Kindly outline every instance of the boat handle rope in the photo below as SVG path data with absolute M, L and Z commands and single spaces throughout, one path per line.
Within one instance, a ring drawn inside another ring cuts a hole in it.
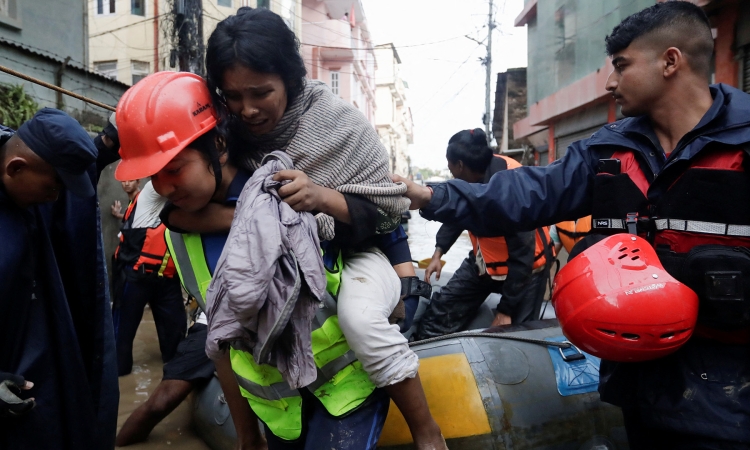
M 556 342 L 537 339 L 527 338 L 516 336 L 511 336 L 502 334 L 482 332 L 459 332 L 441 336 L 439 336 L 422 340 L 410 342 L 408 346 L 430 343 L 444 340 L 460 338 L 461 337 L 484 337 L 517 341 L 545 346 L 554 347 L 561 349 L 575 348 L 569 341 L 560 342 Z

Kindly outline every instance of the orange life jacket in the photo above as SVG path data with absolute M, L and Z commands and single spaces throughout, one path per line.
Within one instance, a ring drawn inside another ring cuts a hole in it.
M 556 224 L 556 227 L 562 246 L 570 253 L 575 244 L 586 236 L 590 234 L 591 228 L 591 215 L 572 221 L 566 221 Z
M 475 256 L 479 260 L 483 261 L 487 274 L 493 277 L 500 278 L 507 276 L 508 272 L 508 250 L 506 241 L 504 237 L 478 237 L 469 232 Z M 548 227 L 542 227 L 536 230 L 536 241 L 534 255 L 534 261 L 532 269 L 537 269 L 544 266 L 547 262 L 546 252 L 553 257 L 554 253 Z M 493 160 L 488 175 L 490 176 L 499 171 L 518 168 L 522 165 L 511 158 L 500 155 L 494 155 L 498 160 Z
M 115 252 L 115 260 L 127 266 L 132 266 L 134 271 L 140 274 L 172 278 L 176 272 L 175 266 L 167 247 L 164 235 L 166 228 L 164 224 L 160 224 L 156 227 L 150 228 L 133 228 L 134 212 L 140 192 L 130 203 L 124 215 L 120 238 L 120 243 Z

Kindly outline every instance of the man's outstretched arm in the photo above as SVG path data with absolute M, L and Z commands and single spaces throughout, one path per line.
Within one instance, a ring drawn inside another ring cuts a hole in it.
M 564 220 L 570 220 L 590 214 L 597 157 L 584 145 L 585 141 L 579 141 L 571 146 L 563 158 L 545 167 L 526 167 L 499 172 L 493 176 L 488 184 L 475 184 L 454 180 L 433 187 L 433 191 L 399 178 L 393 179 L 407 183 L 408 189 L 406 196 L 410 198 L 413 209 L 418 209 L 425 218 L 459 226 L 479 236 L 498 236 L 520 231 L 527 231 Z

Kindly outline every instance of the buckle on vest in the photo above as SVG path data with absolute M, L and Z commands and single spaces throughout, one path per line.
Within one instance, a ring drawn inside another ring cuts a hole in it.
M 431 297 L 432 287 L 431 285 L 419 279 L 419 278 L 415 276 L 413 277 L 408 277 L 400 278 L 401 284 L 401 297 L 404 298 L 413 295 L 417 295 L 428 299 Z
M 638 213 L 627 213 L 626 218 L 626 226 L 628 233 L 636 235 L 638 234 L 637 229 L 638 217 Z

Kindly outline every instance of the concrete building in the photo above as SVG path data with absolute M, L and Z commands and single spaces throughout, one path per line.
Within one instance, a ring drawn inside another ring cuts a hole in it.
M 181 5 L 173 0 L 87 0 L 88 5 L 89 27 L 90 69 L 129 85 L 133 84 L 150 73 L 162 70 L 178 70 L 179 64 L 176 57 L 177 37 L 174 32 L 175 28 L 175 4 Z M 281 15 L 298 35 L 301 25 L 299 0 L 202 0 L 202 25 L 204 46 L 215 28 L 216 24 L 243 6 L 267 8 Z
M 377 63 L 376 78 L 376 95 L 377 107 L 375 115 L 376 127 L 381 141 L 389 152 L 391 172 L 404 176 L 411 175 L 410 160 L 408 154 L 408 146 L 413 143 L 413 124 L 411 110 L 407 101 L 407 94 L 408 85 L 401 77 L 399 72 L 400 58 L 393 44 L 383 44 L 375 47 L 375 54 Z
M 663 0 L 525 0 L 525 7 L 515 20 L 515 26 L 528 26 L 527 116 L 513 124 L 514 138 L 525 140 L 539 152 L 539 162 L 543 165 L 561 157 L 572 142 L 588 137 L 600 127 L 621 117 L 614 101 L 605 89 L 606 80 L 612 70 L 610 60 L 605 55 L 604 38 L 625 17 Z M 750 2 L 735 0 L 690 0 L 704 8 L 711 21 L 715 40 L 715 56 L 712 82 L 721 82 L 750 91 Z
M 528 145 L 528 139 L 515 139 L 512 127 L 513 123 L 526 117 L 527 109 L 527 72 L 525 67 L 509 69 L 505 72 L 497 74 L 495 98 L 495 105 L 493 115 L 492 132 L 497 144 L 497 153 L 512 157 L 525 165 L 536 165 L 535 156 L 539 154 L 533 150 L 533 146 Z
M 301 0 L 302 12 L 302 30 L 301 35 L 302 53 L 307 69 L 309 78 L 323 81 L 331 87 L 332 91 L 359 109 L 375 127 L 376 94 L 375 77 L 376 59 L 361 0 Z
M 1 0 L 0 5 L 0 64 L 14 70 L 109 105 L 115 105 L 127 86 L 87 70 L 88 60 L 87 12 L 81 0 L 57 0 L 50 2 L 11 0 Z M 0 72 L 0 84 L 23 85 L 25 91 L 41 106 L 57 107 L 65 110 L 85 125 L 92 124 L 102 125 L 110 113 L 106 110 L 58 93 L 52 90 Z

